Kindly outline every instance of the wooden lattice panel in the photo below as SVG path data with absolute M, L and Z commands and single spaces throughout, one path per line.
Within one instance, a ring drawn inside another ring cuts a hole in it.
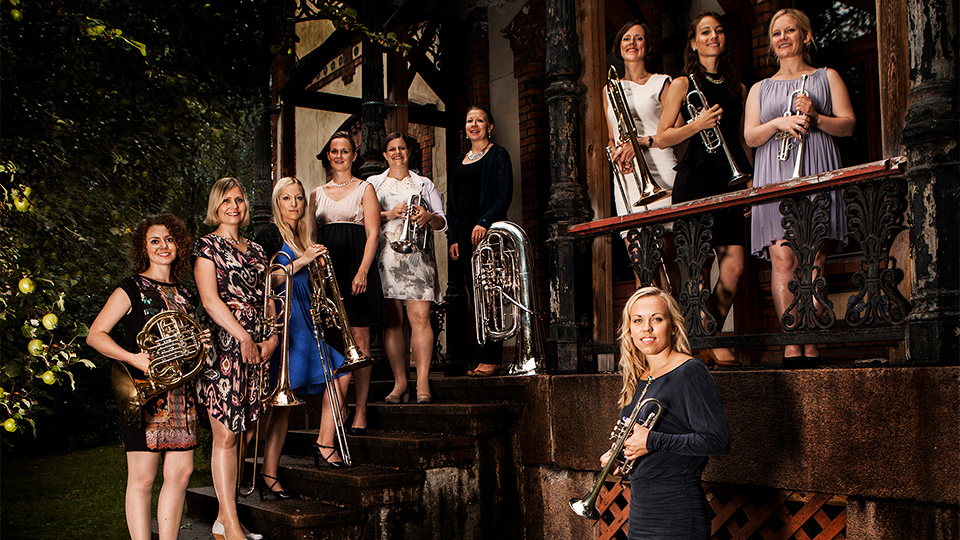
M 766 489 L 746 489 L 708 483 L 705 487 L 709 504 L 714 514 L 711 524 L 711 540 L 845 540 L 845 498 L 826 494 Z M 627 521 L 629 510 L 629 486 L 610 481 L 603 486 L 597 504 L 601 517 L 597 525 L 599 540 L 626 539 Z

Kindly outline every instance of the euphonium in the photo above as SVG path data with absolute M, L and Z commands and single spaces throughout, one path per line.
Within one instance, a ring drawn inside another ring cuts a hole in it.
M 708 153 L 715 153 L 719 148 L 723 151 L 732 175 L 728 185 L 735 185 L 748 180 L 752 176 L 740 171 L 725 141 L 718 124 L 712 128 L 704 129 L 699 132 L 704 145 Z M 690 123 L 702 112 L 710 108 L 705 96 L 700 90 L 693 74 L 687 75 L 691 89 L 686 95 L 685 102 L 690 118 L 686 123 Z
M 542 363 L 544 358 L 543 331 L 529 241 L 522 228 L 511 222 L 501 221 L 492 224 L 483 240 L 477 245 L 471 259 L 473 276 L 475 324 L 477 340 L 482 345 L 489 339 L 501 341 L 516 335 L 516 359 L 507 371 L 507 375 L 523 375 L 544 374 Z
M 807 97 L 809 94 L 805 89 L 805 84 L 808 76 L 802 74 L 798 88 L 791 93 L 788 99 L 787 107 L 783 114 L 784 117 L 800 114 L 798 111 L 794 113 L 796 98 L 802 95 Z M 776 137 L 780 142 L 778 157 L 778 161 L 786 161 L 789 156 L 789 152 L 793 147 L 793 137 L 790 133 L 782 131 L 778 131 Z M 798 139 L 797 148 L 792 178 L 797 178 L 801 176 L 801 167 L 805 144 L 805 137 L 801 135 Z
M 245 364 L 245 385 L 256 385 L 261 407 L 302 405 L 303 401 L 296 397 L 290 383 L 289 354 L 289 333 L 291 285 L 292 275 L 290 267 L 275 261 L 282 255 L 292 262 L 290 256 L 281 251 L 273 255 L 269 262 L 265 277 L 263 315 L 260 326 L 261 334 L 260 339 L 266 339 L 274 334 L 279 334 L 281 338 L 280 344 L 281 360 L 277 386 L 272 392 L 266 393 L 269 389 L 269 362 L 258 364 Z M 256 469 L 258 460 L 259 432 L 260 423 L 258 420 L 252 443 L 254 448 L 252 482 L 246 489 L 241 486 L 244 458 L 243 444 L 240 445 L 238 468 L 238 492 L 244 497 L 249 495 L 254 491 L 256 483 Z M 274 291 L 273 278 L 278 275 L 283 278 L 284 293 L 279 294 Z M 279 305 L 273 317 L 267 316 L 271 301 Z
M 399 253 L 406 254 L 412 253 L 415 249 L 426 250 L 428 239 L 428 228 L 419 226 L 413 219 L 414 207 L 416 206 L 423 207 L 423 185 L 421 185 L 420 193 L 411 195 L 408 201 L 406 210 L 402 224 L 397 229 L 397 240 L 391 242 L 390 247 L 395 251 Z
M 606 90 L 608 98 L 613 108 L 617 122 L 621 144 L 630 144 L 634 151 L 635 156 L 631 164 L 630 172 L 634 177 L 640 197 L 636 202 L 632 203 L 634 207 L 646 205 L 670 194 L 670 190 L 658 185 L 648 167 L 638 140 L 638 134 L 629 108 L 626 101 L 625 94 L 615 67 L 611 65 L 608 70 L 608 79 Z M 631 208 L 631 203 L 627 200 L 624 174 L 612 158 L 612 150 L 607 146 L 607 156 L 613 170 L 614 177 L 619 187 L 626 208 Z
M 347 373 L 373 364 L 376 360 L 361 352 L 352 334 L 329 253 L 324 252 L 317 257 L 323 263 L 319 271 L 320 276 L 315 276 L 316 283 L 311 300 L 311 313 L 313 313 L 315 325 L 324 324 L 337 328 L 342 334 L 345 346 L 345 363 L 336 370 L 335 374 Z M 329 294 L 325 291 L 329 287 Z
M 593 489 L 583 498 L 574 498 L 569 501 L 570 506 L 579 515 L 595 520 L 601 517 L 595 506 L 603 485 L 609 475 L 619 467 L 621 480 L 628 476 L 634 465 L 635 460 L 626 460 L 622 454 L 623 446 L 631 434 L 643 409 L 648 405 L 656 406 L 656 411 L 650 413 L 641 425 L 645 428 L 650 429 L 655 425 L 663 410 L 662 404 L 654 398 L 643 399 L 654 377 L 649 376 L 647 382 L 630 417 L 620 419 L 611 434 L 611 439 L 615 440 L 611 448 L 611 456 L 607 463 L 601 471 Z
M 175 388 L 187 382 L 197 375 L 205 363 L 204 346 L 200 340 L 201 327 L 194 319 L 180 311 L 172 310 L 159 313 L 150 318 L 137 337 L 137 345 L 150 356 L 146 380 L 133 378 L 124 362 L 117 362 L 112 366 L 111 380 L 116 400 L 122 416 L 131 427 L 138 428 L 142 425 L 142 407 L 159 393 Z

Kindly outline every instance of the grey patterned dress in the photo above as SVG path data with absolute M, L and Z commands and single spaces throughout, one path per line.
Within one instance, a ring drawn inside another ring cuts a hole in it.
M 427 248 L 423 250 L 415 250 L 409 254 L 398 253 L 390 247 L 390 243 L 398 238 L 403 219 L 399 217 L 381 224 L 380 233 L 378 263 L 384 298 L 407 300 L 424 300 L 439 303 L 439 288 L 434 251 L 434 231 L 427 232 Z M 401 181 L 386 176 L 379 185 L 375 183 L 378 199 L 383 210 L 390 210 L 398 204 L 408 202 L 411 195 L 421 193 L 421 179 L 408 177 Z M 430 206 L 430 198 L 424 188 L 425 205 Z M 439 209 L 429 208 L 432 213 Z

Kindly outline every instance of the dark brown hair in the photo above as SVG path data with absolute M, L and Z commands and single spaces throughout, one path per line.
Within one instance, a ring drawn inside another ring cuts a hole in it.
M 718 21 L 726 29 L 723 19 L 713 11 L 702 11 L 692 20 L 688 27 L 687 37 L 684 47 L 684 62 L 683 75 L 694 75 L 701 88 L 704 84 L 704 70 L 699 60 L 698 54 L 689 44 L 696 39 L 699 22 L 704 18 L 711 17 Z M 718 59 L 718 66 L 719 74 L 724 80 L 724 87 L 727 92 L 738 96 L 742 94 L 740 74 L 731 51 L 731 39 L 727 36 L 724 49 Z
M 650 28 L 643 22 L 638 19 L 633 19 L 620 28 L 614 39 L 611 50 L 615 57 L 622 61 L 623 60 L 620 49 L 620 44 L 624 36 L 631 27 L 636 26 L 640 26 L 644 33 L 644 39 L 647 49 L 644 61 L 646 61 L 653 57 L 657 48 L 657 44 L 652 40 Z
M 184 224 L 178 217 L 170 214 L 148 216 L 135 226 L 132 233 L 130 254 L 134 273 L 139 274 L 145 272 L 150 266 L 150 262 L 146 247 L 146 236 L 148 231 L 152 226 L 161 225 L 165 227 L 173 238 L 177 249 L 177 255 L 171 267 L 171 278 L 175 283 L 185 277 L 190 268 L 191 254 L 193 250 L 193 241 Z
M 348 141 L 353 154 L 357 155 L 357 146 L 351 133 L 345 130 L 341 130 L 334 133 L 330 138 L 319 154 L 317 154 L 317 158 L 321 161 L 324 168 L 329 170 L 331 166 L 328 155 L 332 141 L 339 139 L 344 139 Z M 359 159 L 355 159 L 351 168 L 351 172 L 355 171 L 359 163 Z

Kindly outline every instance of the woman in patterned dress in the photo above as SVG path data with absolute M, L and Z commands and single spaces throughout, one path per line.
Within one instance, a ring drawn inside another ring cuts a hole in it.
M 434 335 L 430 319 L 431 303 L 440 301 L 432 231 L 443 232 L 446 228 L 446 222 L 439 194 L 432 181 L 409 170 L 408 165 L 413 142 L 400 132 L 391 132 L 385 139 L 383 154 L 389 165 L 389 170 L 368 179 L 375 189 L 381 208 L 380 216 L 382 221 L 379 246 L 379 269 L 389 322 L 384 332 L 384 344 L 394 377 L 395 387 L 385 399 L 389 404 L 408 401 L 407 386 L 408 361 L 406 353 L 407 347 L 403 331 L 404 305 L 411 330 L 411 345 L 417 373 L 417 403 L 428 403 L 432 401 L 429 383 L 429 371 L 434 345 Z M 420 193 L 425 204 L 413 207 L 411 221 L 426 232 L 427 244 L 424 250 L 418 248 L 407 254 L 396 252 L 390 244 L 398 239 L 408 208 L 409 197 Z
M 258 329 L 263 315 L 263 291 L 267 259 L 261 246 L 240 236 L 239 227 L 249 223 L 249 209 L 246 196 L 238 180 L 228 177 L 216 181 L 211 190 L 204 224 L 217 227 L 214 231 L 198 240 L 194 253 L 194 271 L 199 294 L 206 312 L 212 322 L 213 342 L 217 353 L 207 364 L 198 381 L 200 397 L 207 409 L 213 436 L 211 470 L 219 504 L 218 518 L 214 525 L 215 537 L 219 531 L 226 540 L 244 540 L 245 532 L 238 520 L 236 509 L 238 453 L 242 448 L 241 437 L 244 432 L 250 435 L 260 414 L 261 389 L 245 374 L 248 366 L 255 369 L 269 360 L 278 343 L 275 334 L 264 340 Z
M 160 215 L 147 218 L 136 226 L 132 236 L 131 251 L 135 275 L 127 278 L 113 292 L 91 326 L 86 342 L 103 355 L 128 364 L 135 379 L 145 379 L 151 357 L 145 352 L 129 352 L 138 349 L 136 337 L 149 319 L 162 311 L 177 310 L 192 316 L 196 306 L 195 296 L 182 285 L 176 283 L 189 272 L 189 257 L 192 241 L 182 221 L 171 215 Z M 122 417 L 120 422 L 128 469 L 125 499 L 125 511 L 129 534 L 132 540 L 149 540 L 151 536 L 151 504 L 154 483 L 162 455 L 163 459 L 163 482 L 158 501 L 157 514 L 160 540 L 175 540 L 178 534 L 187 484 L 192 473 L 194 450 L 198 444 L 197 412 L 192 384 L 185 384 L 160 394 L 143 407 L 141 429 L 131 427 Z M 127 348 L 121 347 L 109 335 L 115 326 L 122 321 Z
M 841 168 L 840 156 L 834 138 L 852 135 L 856 123 L 854 111 L 845 85 L 837 72 L 828 68 L 815 68 L 810 65 L 810 50 L 813 45 L 812 29 L 809 18 L 797 9 L 782 9 L 771 18 L 768 35 L 771 48 L 781 67 L 773 76 L 754 85 L 747 97 L 744 132 L 747 144 L 757 147 L 755 181 L 757 187 L 781 182 L 792 177 L 797 151 L 797 141 L 785 162 L 778 159 L 781 132 L 792 138 L 803 136 L 805 140 L 801 175 L 810 175 Z M 785 243 L 778 202 L 752 206 L 752 248 L 754 255 L 771 260 L 771 290 L 778 316 L 782 316 L 793 298 L 788 286 L 799 264 L 796 254 Z M 819 359 L 816 344 L 786 345 L 783 355 L 784 365 L 802 367 Z M 826 236 L 835 241 L 842 241 L 846 228 L 841 198 L 833 191 Z M 820 276 L 825 276 L 826 251 L 822 249 L 816 255 L 815 263 L 820 269 Z M 798 95 L 791 104 L 790 99 L 805 74 L 808 78 L 803 86 L 808 95 Z M 786 116 L 784 110 L 798 113 Z

